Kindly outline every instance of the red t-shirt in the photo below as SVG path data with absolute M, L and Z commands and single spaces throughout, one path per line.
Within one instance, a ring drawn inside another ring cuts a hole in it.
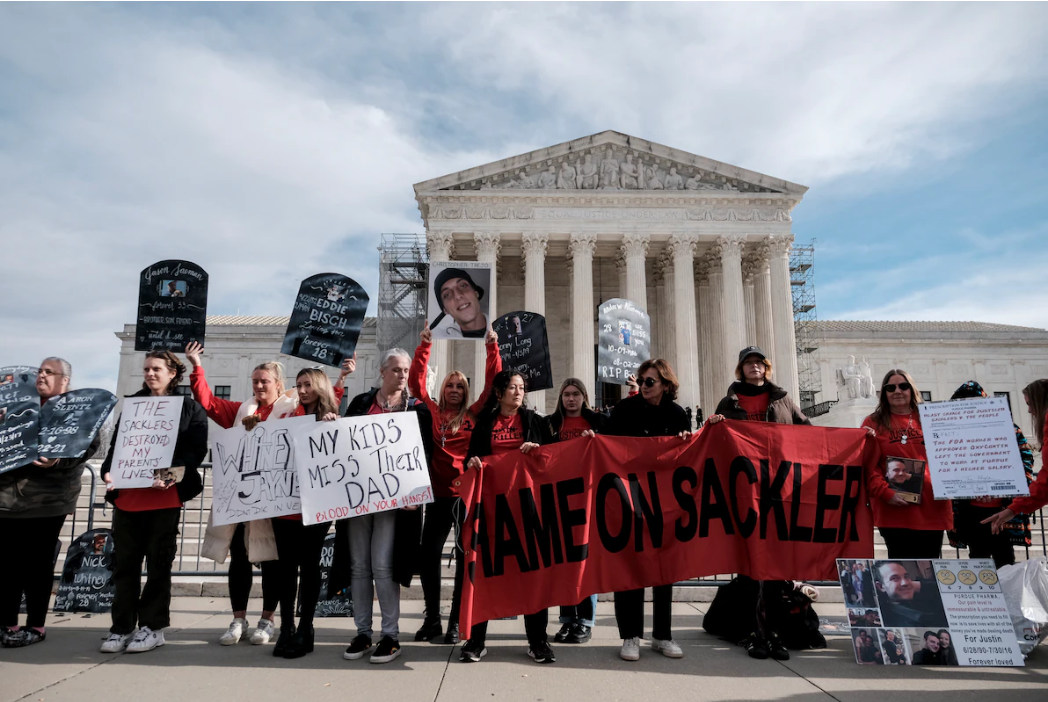
M 740 407 L 746 412 L 746 421 L 766 421 L 769 402 L 769 395 L 766 391 L 757 395 L 751 396 L 740 394 L 737 395 Z
M 373 401 L 366 414 L 369 415 L 373 415 L 386 413 L 390 411 L 385 409 L 375 401 Z
M 584 432 L 592 430 L 592 428 L 585 418 L 580 417 L 565 417 L 559 433 L 559 441 L 565 441 L 581 437 Z
M 524 443 L 522 421 L 519 413 L 509 417 L 500 414 L 496 419 L 492 428 L 491 449 L 494 456 L 501 455 L 517 449 Z
M 115 501 L 115 506 L 125 512 L 132 512 L 151 511 L 170 508 L 181 508 L 182 504 L 178 496 L 175 485 L 165 490 L 159 490 L 151 488 L 121 489 Z

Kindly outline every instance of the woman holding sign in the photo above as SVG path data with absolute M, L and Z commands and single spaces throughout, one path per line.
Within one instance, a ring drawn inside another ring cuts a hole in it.
M 502 455 L 517 450 L 526 453 L 539 446 L 553 441 L 549 423 L 536 412 L 524 406 L 526 390 L 523 376 L 516 371 L 504 370 L 497 374 L 492 383 L 492 391 L 478 417 L 470 440 L 467 467 L 479 470 L 485 457 Z M 529 646 L 528 654 L 539 664 L 550 664 L 556 661 L 547 639 L 548 610 L 544 609 L 538 612 L 525 614 L 524 620 Z M 473 624 L 470 638 L 462 648 L 460 660 L 464 662 L 476 662 L 486 655 L 486 640 L 487 622 Z
M 427 321 L 409 371 L 409 388 L 412 394 L 424 403 L 431 413 L 434 442 L 434 453 L 430 468 L 434 502 L 425 507 L 425 517 L 420 547 L 422 560 L 420 575 L 425 601 L 426 616 L 422 626 L 415 635 L 415 641 L 431 641 L 442 634 L 440 615 L 440 563 L 444 545 L 453 525 L 460 527 L 463 515 L 455 516 L 454 506 L 459 500 L 459 479 L 464 470 L 465 458 L 477 415 L 489 393 L 494 376 L 502 370 L 497 335 L 489 328 L 486 339 L 485 385 L 476 403 L 471 404 L 468 380 L 460 371 L 451 371 L 440 385 L 439 402 L 434 402 L 425 387 L 433 335 Z M 454 644 L 459 642 L 458 616 L 462 582 L 462 554 L 457 549 L 452 603 L 445 643 Z
M 149 651 L 165 643 L 163 629 L 170 625 L 171 569 L 177 547 L 178 527 L 183 505 L 202 492 L 202 482 L 198 467 L 207 455 L 207 417 L 201 405 L 184 396 L 171 466 L 185 468 L 182 480 L 154 478 L 152 487 L 114 490 L 111 472 L 115 447 L 122 432 L 122 418 L 118 420 L 112 446 L 100 470 L 101 477 L 110 487 L 106 500 L 114 505 L 112 536 L 115 544 L 113 570 L 114 595 L 110 635 L 100 649 L 106 653 Z M 143 389 L 133 396 L 162 398 L 175 395 L 186 368 L 171 351 L 150 351 L 145 356 Z M 145 587 L 141 587 L 142 560 L 146 562 L 147 576 Z
M 983 524 L 990 524 L 993 533 L 998 533 L 1018 514 L 1031 514 L 1048 504 L 1048 470 L 1043 466 L 1048 465 L 1048 414 L 1048 379 L 1038 379 L 1024 388 L 1023 395 L 1031 416 L 1042 455 L 1042 465 L 1034 482 L 1029 485 L 1030 495 L 1013 499 L 1009 507 L 983 520 Z
M 918 502 L 913 503 L 899 495 L 886 478 L 890 459 L 905 459 L 901 463 L 914 462 L 926 465 L 927 459 L 918 406 L 921 401 L 920 395 L 910 375 L 901 369 L 892 369 L 883 377 L 877 408 L 861 424 L 876 441 L 866 446 L 876 454 L 866 465 L 874 467 L 867 470 L 866 483 L 875 523 L 884 539 L 890 559 L 940 559 L 944 531 L 954 527 L 951 501 L 935 499 L 929 470 L 924 470 Z
M 685 440 L 691 437 L 691 423 L 684 409 L 674 401 L 679 387 L 679 382 L 670 364 L 662 359 L 649 359 L 639 366 L 637 373 L 641 393 L 626 398 L 615 405 L 608 423 L 608 434 L 619 436 L 650 437 L 677 436 Z M 615 593 L 615 613 L 620 635 L 624 641 L 619 655 L 623 660 L 636 661 L 640 656 L 640 641 L 644 625 L 644 589 Z M 682 648 L 672 639 L 672 582 L 653 587 L 653 600 L 654 612 L 651 648 L 670 658 L 683 658 Z

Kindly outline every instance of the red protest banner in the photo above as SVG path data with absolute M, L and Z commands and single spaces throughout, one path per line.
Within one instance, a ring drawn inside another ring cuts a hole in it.
M 739 573 L 758 579 L 837 579 L 836 558 L 868 558 L 873 556 L 872 518 L 865 496 L 863 460 L 865 433 L 861 430 L 726 421 L 704 428 L 687 442 L 674 438 L 594 437 L 543 447 L 525 455 L 516 452 L 485 460 L 484 468 L 463 475 L 461 492 L 468 514 L 463 530 L 466 567 L 460 617 L 463 633 L 475 623 L 579 601 L 592 593 L 622 591 L 714 574 Z

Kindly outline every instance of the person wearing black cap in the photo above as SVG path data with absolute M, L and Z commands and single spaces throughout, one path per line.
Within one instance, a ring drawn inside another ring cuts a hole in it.
M 715 413 L 708 418 L 707 423 L 713 425 L 725 419 L 748 421 L 763 421 L 784 424 L 796 424 L 811 425 L 810 421 L 785 391 L 768 380 L 772 373 L 772 363 L 758 346 L 750 346 L 740 351 L 735 374 L 737 380 L 730 386 L 726 395 L 718 404 Z M 767 626 L 764 598 L 764 581 L 762 581 L 758 600 L 757 617 L 758 630 L 748 638 L 747 649 L 752 658 L 765 659 L 770 655 L 779 660 L 789 660 L 789 653 L 778 634 Z
M 459 268 L 444 268 L 435 277 L 433 287 L 441 312 L 432 321 L 430 325 L 436 336 L 443 336 L 447 338 L 484 338 L 487 331 L 488 323 L 486 315 L 480 303 L 484 296 L 484 289 L 475 283 L 467 271 Z M 442 335 L 437 327 L 446 315 L 450 315 L 454 321 L 442 329 Z

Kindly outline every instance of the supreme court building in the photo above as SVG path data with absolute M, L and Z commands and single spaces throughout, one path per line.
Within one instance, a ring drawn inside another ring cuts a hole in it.
M 754 343 L 764 349 L 775 366 L 774 380 L 797 399 L 797 368 L 789 258 L 793 238 L 791 214 L 807 187 L 612 131 L 604 132 L 416 184 L 415 195 L 424 224 L 430 261 L 474 260 L 495 262 L 497 283 L 490 292 L 493 317 L 515 310 L 538 312 L 546 317 L 554 378 L 577 377 L 594 393 L 596 308 L 604 300 L 622 296 L 644 308 L 651 316 L 653 357 L 667 358 L 682 382 L 678 402 L 685 407 L 701 406 L 708 415 L 732 381 L 739 350 Z M 441 378 L 449 369 L 460 369 L 473 378 L 483 378 L 483 344 L 463 341 L 436 341 L 432 359 Z M 530 404 L 551 412 L 555 405 L 554 392 L 529 395 Z

